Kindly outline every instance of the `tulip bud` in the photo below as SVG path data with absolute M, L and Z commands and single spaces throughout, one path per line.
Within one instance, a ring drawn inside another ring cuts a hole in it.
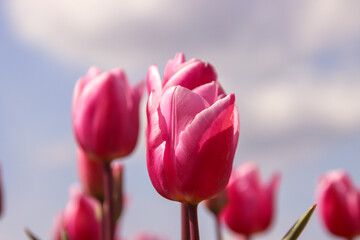
M 239 121 L 238 112 L 235 106 L 235 98 L 233 94 L 225 95 L 219 84 L 213 67 L 209 64 L 196 59 L 185 62 L 184 54 L 177 54 L 175 59 L 168 62 L 164 74 L 165 78 L 162 84 L 158 69 L 154 65 L 149 68 L 147 78 L 148 91 L 150 94 L 147 105 L 147 165 L 150 178 L 153 185 L 160 195 L 168 199 L 185 203 L 196 204 L 205 199 L 213 197 L 222 191 L 226 186 L 230 176 L 239 133 Z
M 349 175 L 345 171 L 337 170 L 328 173 L 321 177 L 318 183 L 316 191 L 316 197 L 320 216 L 327 229 L 333 234 L 348 239 L 352 239 L 360 234 L 360 193 L 353 184 Z
M 78 176 L 83 189 L 88 195 L 93 197 L 97 199 L 102 203 L 104 199 L 104 194 L 103 171 L 103 167 L 101 163 L 97 161 L 90 159 L 82 149 L 78 147 L 77 154 L 77 164 Z
M 218 215 L 228 202 L 226 191 L 223 191 L 215 197 L 204 201 L 206 207 L 216 216 L 218 216 Z
M 269 226 L 273 217 L 274 209 L 274 200 L 277 190 L 280 178 L 279 174 L 275 174 L 270 181 L 270 183 L 265 185 L 261 182 L 259 170 L 255 164 L 250 162 L 243 163 L 243 164 L 233 171 L 232 175 L 226 190 L 228 198 L 228 203 L 221 213 L 221 217 L 230 229 L 237 233 L 242 234 L 248 237 L 252 234 L 266 230 Z
M 74 92 L 72 108 L 72 120 L 74 132 L 78 143 L 88 156 L 94 159 L 104 162 L 111 162 L 113 159 L 126 156 L 132 152 L 136 144 L 137 140 L 139 125 L 139 104 L 143 89 L 143 83 L 138 84 L 135 88 L 130 87 L 124 72 L 120 69 L 115 69 L 109 72 L 102 72 L 95 68 L 90 68 L 87 74 L 77 82 Z
M 70 193 L 70 198 L 68 203 L 65 209 L 63 218 L 64 228 L 67 235 L 71 240 L 101 240 L 101 225 L 100 220 L 96 213 L 97 209 L 101 207 L 98 202 L 84 194 L 80 190 L 73 186 Z

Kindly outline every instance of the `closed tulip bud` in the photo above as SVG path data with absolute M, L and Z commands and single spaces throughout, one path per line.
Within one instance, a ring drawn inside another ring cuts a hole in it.
M 223 191 L 215 197 L 204 201 L 206 207 L 216 216 L 218 216 L 218 215 L 223 208 L 225 207 L 228 202 L 226 191 Z
M 228 203 L 221 213 L 221 217 L 229 228 L 235 232 L 244 235 L 248 238 L 252 234 L 264 231 L 268 228 L 272 220 L 274 212 L 274 202 L 280 178 L 278 174 L 273 175 L 269 183 L 265 184 L 261 182 L 259 170 L 255 164 L 250 162 L 248 162 L 243 164 L 233 171 L 232 175 L 226 190 L 228 198 Z
M 101 220 L 99 216 L 97 216 L 97 208 L 101 208 L 100 207 L 99 203 L 94 200 L 83 193 L 77 188 L 73 187 L 70 193 L 70 198 L 68 203 L 65 209 L 63 218 L 64 228 L 67 235 L 71 240 L 101 240 Z
M 328 173 L 321 177 L 318 183 L 316 191 L 316 197 L 320 216 L 325 226 L 333 234 L 348 239 L 352 239 L 360 234 L 360 192 L 353 184 L 349 175 L 345 171 L 337 170 Z
M 233 160 L 237 144 L 239 131 L 239 121 L 238 112 L 235 106 L 235 96 L 225 94 L 217 81 L 216 72 L 212 66 L 197 59 L 186 62 L 183 54 L 178 54 L 174 59 L 169 61 L 165 69 L 164 82 L 161 82 L 160 74 L 156 66 L 151 66 L 148 71 L 147 80 L 148 91 L 150 94 L 147 105 L 147 165 L 150 178 L 153 185 L 160 195 L 168 199 L 185 203 L 196 204 L 205 199 L 213 197 L 222 191 L 227 185 L 231 172 Z
M 78 174 L 80 182 L 85 193 L 97 199 L 102 203 L 104 199 L 104 190 L 102 165 L 100 162 L 90 159 L 84 152 L 81 148 L 78 148 L 77 154 L 78 170 Z M 120 217 L 123 207 L 123 170 L 124 168 L 122 163 L 114 161 L 111 165 L 111 169 L 113 177 L 113 193 L 114 213 L 114 217 L 116 221 Z
M 104 191 L 103 174 L 103 170 L 101 162 L 96 161 L 89 158 L 84 151 L 80 148 L 78 148 L 77 153 L 77 166 L 78 176 L 83 189 L 88 195 L 93 197 L 97 199 L 102 203 L 104 199 Z
M 139 104 L 143 89 L 143 83 L 138 84 L 135 88 L 130 87 L 124 72 L 120 69 L 115 69 L 108 72 L 102 72 L 95 68 L 90 68 L 87 74 L 78 80 L 74 91 L 72 109 L 72 120 L 74 132 L 78 143 L 91 158 L 104 162 L 109 162 L 116 158 L 127 156 L 133 151 L 137 141 L 139 125 Z

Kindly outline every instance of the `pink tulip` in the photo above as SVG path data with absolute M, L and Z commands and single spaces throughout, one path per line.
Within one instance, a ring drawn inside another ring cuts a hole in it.
M 155 64 L 148 69 L 147 82 L 148 90 L 150 94 L 147 105 L 147 116 L 148 120 L 147 133 L 147 164 L 149 175 L 153 185 L 160 195 L 168 199 L 192 204 L 196 204 L 205 199 L 215 196 L 225 188 L 230 176 L 239 133 L 239 121 L 238 112 L 235 106 L 235 98 L 234 94 L 226 95 L 217 81 L 216 73 L 211 65 L 195 59 L 185 62 L 184 54 L 177 54 L 174 59 L 169 61 L 165 69 L 163 84 L 158 70 Z
M 205 205 L 209 211 L 210 211 L 217 217 L 218 215 L 228 202 L 226 191 L 223 191 L 215 197 L 204 201 Z
M 100 206 L 98 202 L 84 194 L 78 188 L 72 187 L 70 194 L 70 198 L 68 203 L 65 209 L 63 217 L 64 228 L 67 235 L 71 240 L 101 240 L 101 216 L 97 215 L 97 212 L 100 213 Z
M 3 192 L 2 187 L 2 172 L 1 161 L 0 164 L 0 217 L 2 213 L 3 203 L 3 198 L 2 193 L 3 195 L 2 190 Z
M 84 191 L 89 195 L 97 199 L 102 203 L 104 199 L 104 184 L 102 164 L 100 162 L 90 159 L 84 152 L 81 148 L 78 148 L 77 153 L 78 173 L 79 179 Z M 111 165 L 111 169 L 113 177 L 114 182 L 113 189 L 113 198 L 115 217 L 117 220 L 120 216 L 122 211 L 123 203 L 123 186 L 122 188 L 123 180 L 122 176 L 124 167 L 122 163 L 114 161 Z
M 360 235 L 360 192 L 353 184 L 349 175 L 345 171 L 337 170 L 328 173 L 321 177 L 317 186 L 316 195 L 318 206 L 320 216 L 328 230 L 335 235 L 348 239 L 352 239 L 356 236 Z
M 143 232 L 138 232 L 135 236 L 130 239 L 134 240 L 165 240 L 169 239 L 164 237 L 158 236 L 147 232 L 141 231 Z
M 131 153 L 136 145 L 139 126 L 139 104 L 143 89 L 143 84 L 142 82 L 133 88 L 129 85 L 124 72 L 120 69 L 115 69 L 108 72 L 102 72 L 96 68 L 90 68 L 87 74 L 78 80 L 74 91 L 72 109 L 72 117 L 73 127 L 78 144 L 83 148 L 87 155 L 94 159 L 104 162 L 109 162 L 116 158 L 123 157 Z
M 101 162 L 96 161 L 89 158 L 84 151 L 80 148 L 78 148 L 77 153 L 77 166 L 78 176 L 81 184 L 84 190 L 88 195 L 96 198 L 103 202 L 104 197 L 104 193 L 103 172 L 103 168 Z
M 259 171 L 255 163 L 248 162 L 243 164 L 233 171 L 231 178 L 227 187 L 228 204 L 220 214 L 222 218 L 230 229 L 237 233 L 245 235 L 247 238 L 252 234 L 266 230 L 269 226 L 272 220 L 274 211 L 274 199 L 277 191 L 280 178 L 279 174 L 272 175 L 273 176 L 268 184 L 262 184 Z
M 51 234 L 51 240 L 62 240 L 62 236 L 64 229 L 64 217 L 63 212 L 59 212 L 55 217 L 53 222 L 53 226 Z

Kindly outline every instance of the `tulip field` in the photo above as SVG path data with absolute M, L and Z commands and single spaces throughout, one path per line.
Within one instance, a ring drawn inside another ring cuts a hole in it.
M 287 1 L 277 0 L 270 3 L 258 1 L 153 1 L 93 0 L 89 1 L 5 0 L 0 5 L 0 60 L 2 68 L 0 89 L 0 240 L 233 240 L 360 239 L 360 143 L 360 2 L 353 0 Z

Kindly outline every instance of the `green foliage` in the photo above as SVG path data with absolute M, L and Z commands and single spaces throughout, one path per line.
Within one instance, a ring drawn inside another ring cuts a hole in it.
M 298 220 L 291 228 L 283 238 L 282 240 L 294 240 L 298 239 L 298 238 L 306 226 L 314 211 L 316 207 L 316 204 L 315 204 L 298 219 Z

